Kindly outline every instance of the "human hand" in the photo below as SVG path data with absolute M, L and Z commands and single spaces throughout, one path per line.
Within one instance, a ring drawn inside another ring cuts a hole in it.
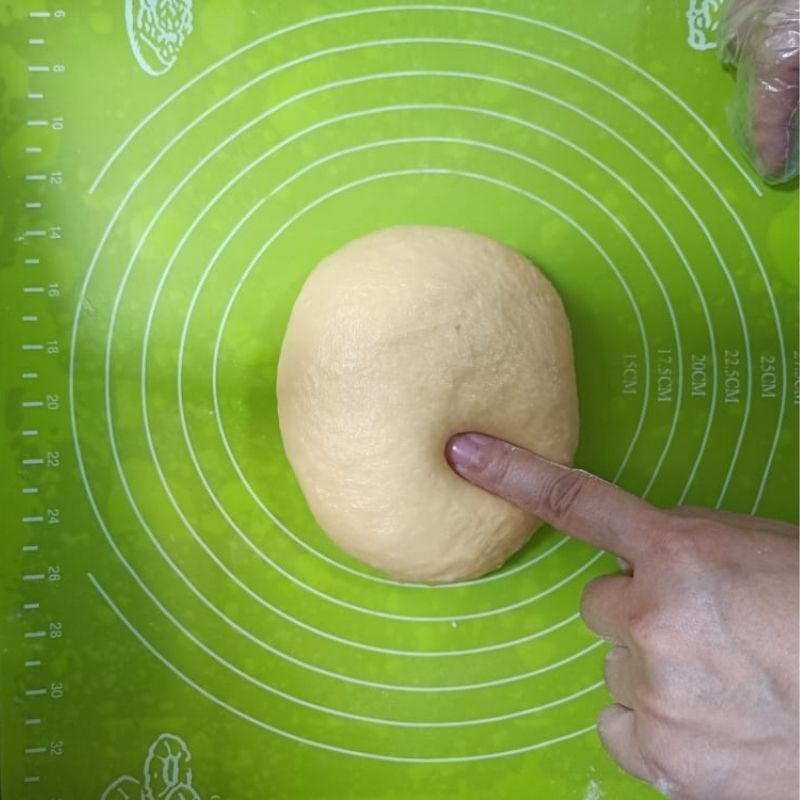
M 796 0 L 729 0 L 720 23 L 719 32 L 719 47 L 723 61 L 737 67 L 737 87 L 729 114 L 734 133 L 758 172 L 769 182 L 776 183 L 791 179 L 798 174 L 798 78 L 800 70 L 800 11 Z
M 452 437 L 445 454 L 457 473 L 478 486 L 500 496 L 570 534 L 622 557 L 625 574 L 603 576 L 588 583 L 582 601 L 582 615 L 590 630 L 615 643 L 606 661 L 605 679 L 616 704 L 601 713 L 598 729 L 607 751 L 624 769 L 678 800 L 787 800 L 796 796 L 798 773 L 798 530 L 787 523 L 704 509 L 680 508 L 667 513 L 587 473 L 564 467 L 489 436 L 469 433 Z

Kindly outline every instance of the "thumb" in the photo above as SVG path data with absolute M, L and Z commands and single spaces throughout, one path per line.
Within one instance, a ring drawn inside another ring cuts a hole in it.
M 501 440 L 480 433 L 463 433 L 452 437 L 446 447 L 445 454 L 452 468 L 461 476 L 475 485 L 503 498 L 554 526 L 575 537 L 632 561 L 641 555 L 666 528 L 666 514 L 640 499 L 584 471 L 563 466 Z

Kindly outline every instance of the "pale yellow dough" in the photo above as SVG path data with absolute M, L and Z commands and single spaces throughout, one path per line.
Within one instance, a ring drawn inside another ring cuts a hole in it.
M 283 344 L 278 371 L 278 408 L 284 447 L 310 507 L 319 524 L 342 549 L 395 578 L 421 582 L 446 582 L 472 578 L 497 568 L 528 540 L 540 521 L 457 477 L 444 458 L 445 443 L 455 432 L 480 431 L 512 441 L 562 463 L 571 463 L 577 442 L 578 416 L 570 330 L 559 296 L 541 272 L 519 254 L 492 239 L 447 227 L 397 226 L 362 237 L 325 259 L 308 278 L 294 307 Z

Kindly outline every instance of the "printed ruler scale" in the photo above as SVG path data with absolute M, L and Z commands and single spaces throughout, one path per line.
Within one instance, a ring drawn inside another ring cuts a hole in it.
M 23 181 L 11 200 L 20 210 L 5 219 L 19 221 L 17 229 L 4 227 L 3 264 L 18 279 L 4 286 L 5 348 L 3 384 L 8 432 L 15 444 L 8 453 L 16 462 L 16 480 L 7 478 L 7 491 L 19 493 L 11 502 L 4 502 L 7 547 L 4 564 L 4 582 L 15 601 L 11 610 L 15 623 L 3 640 L 3 794 L 13 797 L 13 785 L 28 788 L 33 796 L 55 796 L 39 794 L 43 779 L 58 774 L 65 748 L 60 709 L 68 681 L 63 664 L 61 644 L 65 633 L 62 610 L 69 583 L 62 585 L 61 538 L 71 522 L 62 517 L 62 446 L 68 434 L 64 412 L 66 384 L 58 362 L 65 341 L 53 322 L 62 299 L 60 245 L 64 233 L 59 216 L 59 194 L 65 178 L 57 157 L 64 121 L 58 87 L 67 68 L 60 58 L 65 10 L 30 10 L 18 27 L 24 34 L 28 90 L 20 100 L 20 130 L 4 155 L 20 164 Z M 8 707 L 8 673 L 15 674 L 16 703 Z
M 323 0 L 304 10 L 278 2 L 85 3 L 18 0 L 0 9 L 0 277 L 3 427 L 0 564 L 0 783 L 8 800 L 330 798 L 556 797 L 601 800 L 657 796 L 616 769 L 603 752 L 592 726 L 608 699 L 601 681 L 605 647 L 582 626 L 576 611 L 585 580 L 614 569 L 614 559 L 547 529 L 501 571 L 469 584 L 432 589 L 395 583 L 339 553 L 312 520 L 282 452 L 274 400 L 275 366 L 288 313 L 305 276 L 322 257 L 356 236 L 393 223 L 453 224 L 503 240 L 537 262 L 560 290 L 573 326 L 582 416 L 578 463 L 661 505 L 693 503 L 795 520 L 798 482 L 797 189 L 769 189 L 744 165 L 728 132 L 723 102 L 733 85 L 713 53 L 720 3 L 710 0 L 636 4 L 624 12 L 552 1 L 376 4 Z

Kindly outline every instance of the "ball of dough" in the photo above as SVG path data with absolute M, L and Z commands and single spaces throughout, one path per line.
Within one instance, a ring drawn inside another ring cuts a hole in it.
M 578 426 L 577 401 L 569 325 L 557 292 L 535 266 L 510 248 L 480 235 L 444 227 L 397 226 L 362 237 L 323 260 L 307 280 L 295 304 L 282 347 L 277 384 L 279 419 L 285 450 L 310 507 L 319 524 L 342 549 L 395 578 L 418 582 L 448 582 L 476 577 L 494 569 L 525 544 L 540 522 L 503 500 L 470 484 L 453 473 L 444 456 L 446 442 L 457 432 L 478 431 L 510 440 L 560 463 L 570 463 L 576 449 Z

